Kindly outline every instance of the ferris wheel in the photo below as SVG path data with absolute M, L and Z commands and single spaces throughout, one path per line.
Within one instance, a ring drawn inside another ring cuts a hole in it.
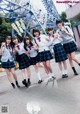
M 6 19 L 5 17 L 6 22 L 10 22 L 12 23 L 12 27 L 16 32 L 17 30 L 17 32 L 21 37 L 22 33 L 26 34 L 26 32 L 31 33 L 28 31 L 34 28 L 41 28 L 44 32 L 46 34 L 44 25 L 46 25 L 46 20 L 45 22 L 46 18 L 46 15 L 43 14 L 41 9 L 35 11 L 32 4 L 31 4 L 30 0 L 23 0 L 25 1 L 21 0 L 0 0 L 0 12 L 1 12 L 6 15 Z M 51 2 L 47 0 L 45 1 L 48 1 L 46 5 L 49 6 Z M 50 13 L 49 10 L 47 10 L 48 8 L 45 10 L 48 12 L 47 15 Z M 51 4 L 52 9 L 54 10 L 56 9 L 53 9 L 54 5 L 53 3 L 53 7 Z M 51 19 L 47 18 L 48 21 Z M 52 16 L 51 14 L 49 17 Z M 44 1 L 46 0 L 42 0 Z M 27 27 L 26 25 L 27 23 Z

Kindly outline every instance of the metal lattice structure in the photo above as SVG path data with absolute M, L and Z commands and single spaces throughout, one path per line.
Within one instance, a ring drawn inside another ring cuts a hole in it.
M 45 29 L 45 25 L 50 26 L 56 27 L 55 24 L 55 20 L 60 18 L 59 17 L 59 16 L 57 11 L 52 1 L 53 0 L 42 0 L 43 2 L 41 3 L 45 3 L 44 4 L 47 12 L 47 24 L 45 20 L 46 18 L 46 16 L 43 14 L 41 9 L 35 11 L 32 4 L 31 4 L 30 0 L 23 0 L 25 1 L 21 0 L 0 0 L 0 12 L 3 12 L 6 16 L 6 21 L 8 21 L 12 22 L 12 27 L 13 29 L 12 34 L 14 34 L 14 30 L 16 30 L 19 35 L 21 36 L 23 32 L 26 36 L 26 32 L 28 32 L 30 35 L 30 30 L 34 28 L 39 28 L 39 29 L 41 28 L 44 32 L 46 35 Z
M 52 27 L 56 28 L 56 23 L 55 25 L 56 20 L 60 19 L 60 17 L 54 4 L 53 0 L 42 0 L 43 3 L 47 11 L 47 19 L 46 26 L 48 27 Z
M 24 2 L 21 0 L 11 0 L 13 1 L 9 0 L 0 0 L 0 11 L 4 13 L 5 15 L 6 13 L 6 20 L 9 20 L 13 23 L 15 23 L 15 21 L 19 21 L 20 19 L 24 20 L 22 21 L 27 24 L 27 26 L 25 30 L 26 31 L 30 31 L 28 30 L 35 27 L 40 28 L 44 31 L 43 22 L 41 22 L 40 17 L 40 15 L 42 11 L 40 10 L 36 11 L 34 10 L 32 5 L 29 0 L 24 0 Z M 19 31 L 17 30 L 18 33 L 22 31 Z M 18 24 L 19 26 L 19 23 Z

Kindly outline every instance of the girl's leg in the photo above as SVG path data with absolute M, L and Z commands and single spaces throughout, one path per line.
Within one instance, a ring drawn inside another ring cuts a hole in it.
M 42 81 L 40 73 L 38 69 L 37 63 L 35 66 L 34 64 L 35 72 L 36 72 L 39 79 L 38 83 L 41 83 Z
M 41 63 L 40 62 L 38 63 L 37 64 L 38 67 L 43 67 Z
M 16 82 L 17 80 L 17 78 L 14 68 L 11 68 L 10 71 L 12 74 L 15 80 Z
M 74 67 L 73 60 L 72 62 L 71 54 L 68 54 L 69 61 L 71 68 Z
M 31 85 L 30 79 L 31 75 L 30 68 L 29 66 L 26 70 L 27 70 L 28 78 L 28 84 Z
M 18 83 L 16 74 L 14 68 L 11 68 L 10 70 L 14 78 L 16 84 L 19 89 L 20 87 Z
M 26 78 L 26 70 L 24 69 L 21 70 L 23 79 L 24 81 Z
M 44 67 L 46 74 L 49 74 L 49 72 L 46 65 L 46 62 L 43 62 Z
M 66 61 L 63 61 L 64 73 L 64 75 L 65 73 L 64 78 L 67 78 L 68 77 L 67 70 L 67 65 Z
M 72 69 L 74 73 L 74 75 L 78 75 L 78 74 L 74 66 L 73 61 L 71 55 L 72 54 L 68 54 L 69 62 Z
M 28 84 L 26 80 L 26 69 L 22 69 L 21 71 L 22 71 L 23 80 L 22 82 L 27 88 L 28 86 Z
M 80 67 L 80 61 L 76 58 L 75 53 L 74 51 L 72 54 L 71 52 L 71 57 L 73 61 L 75 61 Z
M 59 67 L 60 71 L 61 69 L 62 75 L 63 77 L 64 73 L 64 69 L 62 67 L 62 62 L 60 62 L 58 63 Z
M 59 68 L 62 72 L 62 62 L 59 62 L 58 64 L 59 66 Z
M 63 65 L 65 72 L 66 75 L 67 73 L 67 65 L 66 61 L 63 61 Z
M 49 76 L 51 77 L 55 77 L 54 76 L 51 66 L 50 61 L 46 61 L 46 66 L 49 72 Z
M 15 87 L 15 86 L 12 80 L 11 76 L 10 69 L 5 69 L 8 79 L 11 84 L 14 89 Z

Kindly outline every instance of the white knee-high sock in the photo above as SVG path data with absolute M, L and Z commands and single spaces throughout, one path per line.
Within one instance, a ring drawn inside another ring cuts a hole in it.
M 67 70 L 64 70 L 64 73 L 67 74 Z
M 40 72 L 37 72 L 37 77 L 38 75 L 39 80 L 41 80 L 41 77 Z
M 61 70 L 63 76 L 65 73 L 65 71 L 63 70 Z

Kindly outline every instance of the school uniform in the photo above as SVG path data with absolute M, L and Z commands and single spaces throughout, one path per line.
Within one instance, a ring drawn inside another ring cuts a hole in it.
M 38 56 L 38 52 L 39 51 L 35 50 L 33 46 L 27 46 L 27 48 L 30 52 L 29 51 L 30 63 L 32 65 L 36 65 L 39 61 Z
M 4 46 L 6 47 L 2 47 L 2 55 L 1 60 L 2 64 L 2 68 L 6 69 L 13 68 L 15 67 L 14 62 L 13 53 L 12 55 L 12 50 L 11 46 Z
M 56 62 L 61 62 L 67 60 L 67 56 L 65 51 L 61 43 L 62 41 L 62 39 L 60 38 L 55 38 L 55 34 L 51 36 L 50 37 L 53 47 L 55 59 Z
M 28 56 L 26 54 L 26 50 L 24 48 L 24 44 L 22 43 L 20 43 L 17 45 L 14 46 L 18 48 L 18 52 L 16 53 L 18 53 L 18 57 L 19 69 L 24 69 L 30 66 L 30 60 Z
M 67 32 L 71 34 L 71 35 L 66 34 L 63 30 L 59 30 L 57 31 L 60 35 L 61 34 L 63 41 L 63 46 L 66 52 L 66 54 L 69 54 L 73 52 L 77 51 L 77 46 L 75 42 L 72 30 L 67 26 L 64 26 L 64 28 Z
M 48 41 L 46 40 L 47 36 L 42 34 L 38 37 L 35 37 L 36 42 L 39 47 L 38 58 L 39 56 L 39 61 L 42 62 L 43 62 L 53 59 L 52 55 L 49 48 L 47 44 L 48 44 Z

